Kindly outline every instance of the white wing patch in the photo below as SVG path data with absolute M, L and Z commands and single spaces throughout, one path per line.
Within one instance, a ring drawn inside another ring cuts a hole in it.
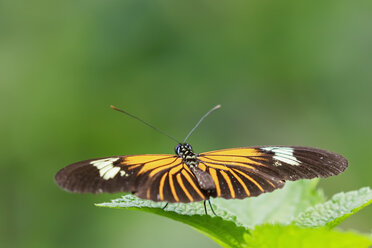
M 120 167 L 114 167 L 113 163 L 120 159 L 118 158 L 108 158 L 104 159 L 97 160 L 90 162 L 90 163 L 98 169 L 101 177 L 105 180 L 111 179 L 115 177 L 120 170 Z
M 293 155 L 294 149 L 290 147 L 263 147 L 265 148 L 261 148 L 261 150 L 274 152 L 274 154 L 273 158 L 279 161 L 295 166 L 299 166 L 301 163 L 301 161 L 300 161 Z M 281 166 L 281 163 L 276 163 L 273 165 L 280 166 Z

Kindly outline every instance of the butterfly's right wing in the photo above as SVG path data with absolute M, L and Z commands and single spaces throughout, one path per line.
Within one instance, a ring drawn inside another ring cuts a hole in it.
M 149 199 L 155 201 L 180 202 L 200 201 L 206 198 L 199 188 L 195 177 L 178 156 L 172 155 L 133 155 L 129 156 L 120 156 L 87 160 L 72 164 L 62 169 L 56 174 L 55 179 L 56 183 L 62 188 L 68 191 L 79 193 L 99 193 L 130 192 L 135 194 L 142 199 Z
M 348 164 L 347 160 L 342 156 L 338 154 L 324 150 L 315 148 L 294 146 L 290 147 L 280 146 L 262 146 L 260 147 L 247 147 L 227 149 L 207 152 L 199 154 L 199 168 L 204 171 L 210 174 L 216 186 L 216 196 L 228 199 L 235 198 L 242 199 L 248 197 L 254 196 L 283 187 L 286 180 L 293 181 L 301 179 L 309 179 L 319 177 L 327 177 L 339 174 L 347 168 Z

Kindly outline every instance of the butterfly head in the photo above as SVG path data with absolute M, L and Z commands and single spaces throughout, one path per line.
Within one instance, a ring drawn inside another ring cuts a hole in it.
M 186 143 L 179 143 L 179 144 L 175 146 L 175 152 L 179 157 L 183 157 L 185 156 L 194 154 L 193 150 L 192 149 L 191 145 L 190 145 Z

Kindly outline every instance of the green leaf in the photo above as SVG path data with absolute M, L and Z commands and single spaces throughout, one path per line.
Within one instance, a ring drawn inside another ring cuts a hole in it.
M 324 197 L 322 191 L 315 189 L 318 181 L 316 178 L 315 180 L 303 180 L 295 182 L 287 182 L 284 188 L 277 190 L 273 192 L 261 195 L 257 197 L 247 198 L 243 200 L 236 200 L 212 199 L 217 208 L 225 210 L 233 213 L 244 226 L 251 228 L 264 223 L 271 223 L 290 224 L 298 215 L 309 207 L 324 201 Z
M 166 217 L 189 225 L 193 227 L 206 235 L 222 246 L 225 247 L 243 247 L 244 241 L 244 236 L 248 235 L 249 231 L 240 224 L 235 216 L 227 211 L 216 208 L 215 211 L 218 217 L 207 215 L 205 215 L 203 202 L 184 204 L 181 203 L 177 204 L 170 204 L 163 210 L 162 208 L 165 203 L 142 200 L 132 195 L 126 195 L 109 203 L 95 204 L 101 207 L 120 208 L 138 210 L 148 212 Z
M 303 228 L 292 225 L 288 226 L 272 225 L 266 225 L 258 226 L 251 232 L 251 235 L 247 235 L 246 238 L 247 247 L 252 248 L 307 248 L 348 248 L 352 247 L 363 248 L 369 248 L 372 244 L 372 240 L 367 236 L 366 236 L 351 232 L 342 232 L 331 230 L 324 228 L 319 228 L 315 229 L 311 228 Z
M 337 194 L 328 202 L 311 207 L 324 200 L 323 194 L 316 189 L 317 180 L 307 181 L 291 182 L 283 189 L 254 198 L 250 198 L 243 200 L 231 200 L 213 199 L 215 212 L 219 216 L 205 215 L 203 202 L 183 204 L 170 204 L 163 210 L 164 203 L 142 200 L 132 195 L 126 195 L 109 203 L 96 204 L 102 207 L 120 208 L 144 211 L 164 216 L 189 225 L 211 238 L 223 247 L 287 247 L 312 247 L 357 247 L 366 248 L 372 245 L 372 238 L 354 233 L 343 233 L 323 228 L 302 228 L 298 226 L 315 227 L 325 225 L 332 227 L 360 209 L 371 203 L 372 193 L 369 188 L 364 188 L 359 191 Z M 281 223 L 273 225 L 266 223 Z M 295 215 L 300 217 L 294 219 Z M 254 229 L 247 229 L 254 226 Z M 297 225 L 287 225 L 293 223 Z
M 324 203 L 309 208 L 304 212 L 299 215 L 294 222 L 294 224 L 304 227 L 314 227 L 327 226 L 328 228 L 332 228 L 336 226 L 349 217 L 368 205 L 372 203 L 372 189 L 366 187 L 359 190 L 346 193 L 339 193 L 335 195 L 328 201 Z
M 132 195 L 126 195 L 109 203 L 96 204 L 97 206 L 106 207 L 131 209 L 149 212 L 167 217 L 181 222 L 190 225 L 211 238 L 224 247 L 241 247 L 244 242 L 244 237 L 249 234 L 248 227 L 267 222 L 283 223 L 287 224 L 291 222 L 293 218 L 306 208 L 323 200 L 323 194 L 315 189 L 318 180 L 311 181 L 303 181 L 287 183 L 286 187 L 269 194 L 264 194 L 260 196 L 243 200 L 233 200 L 213 199 L 213 207 L 218 217 L 205 215 L 203 202 L 184 204 L 169 204 L 165 210 L 162 209 L 165 203 L 157 203 L 152 201 L 142 200 Z

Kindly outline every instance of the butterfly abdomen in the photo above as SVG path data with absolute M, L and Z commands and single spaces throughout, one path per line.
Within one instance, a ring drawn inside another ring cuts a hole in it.
M 191 170 L 197 179 L 198 184 L 201 189 L 209 191 L 217 189 L 216 188 L 216 187 L 212 177 L 211 176 L 211 175 L 204 171 L 198 168 L 198 167 L 193 166 L 189 168 L 191 169 Z

